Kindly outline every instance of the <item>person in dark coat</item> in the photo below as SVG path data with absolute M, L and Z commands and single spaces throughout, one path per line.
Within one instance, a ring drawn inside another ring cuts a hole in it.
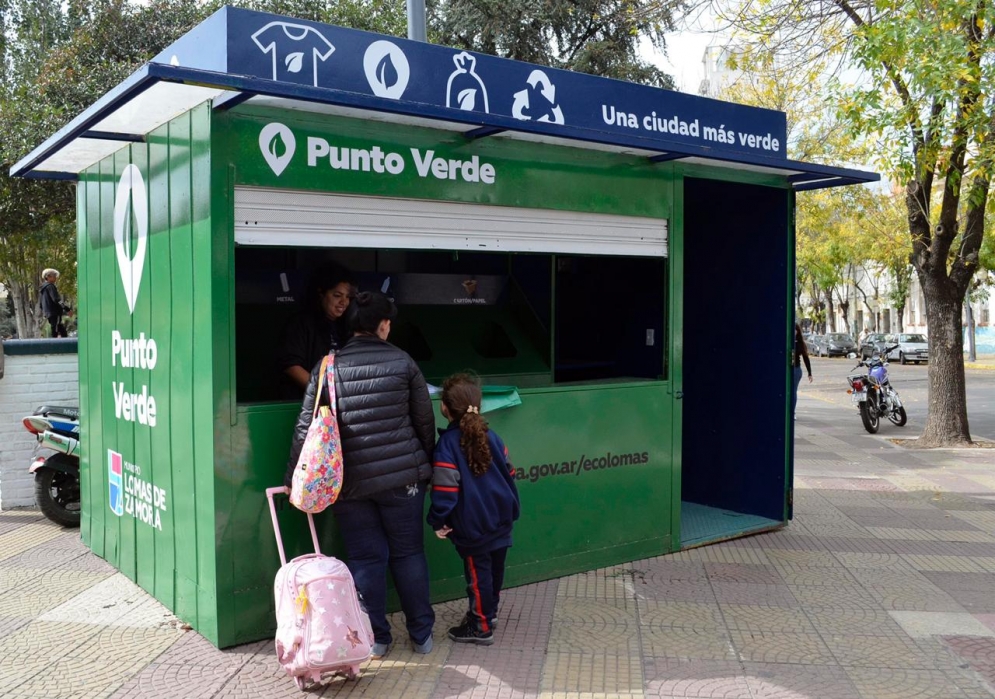
M 389 567 L 404 611 L 407 630 L 417 652 L 430 653 L 435 616 L 430 602 L 428 568 L 424 550 L 424 504 L 435 442 L 433 410 L 424 376 L 409 355 L 386 341 L 397 311 L 392 301 L 382 294 L 366 292 L 357 295 L 349 312 L 353 336 L 334 356 L 336 407 L 344 463 L 342 491 L 331 508 L 344 541 L 348 565 L 370 618 L 375 638 L 373 657 L 384 657 L 392 643 L 391 629 L 386 617 L 386 574 Z M 296 426 L 284 484 L 290 485 L 316 404 L 329 405 L 327 388 L 316 396 L 320 363 L 312 370 Z
M 354 280 L 348 271 L 334 263 L 326 263 L 317 269 L 312 276 L 305 298 L 305 308 L 287 327 L 277 361 L 279 368 L 283 373 L 283 394 L 287 397 L 300 397 L 307 386 L 311 371 L 330 351 L 339 349 L 346 344 L 351 334 L 345 314 L 356 291 Z
M 457 374 L 444 381 L 441 410 L 451 424 L 442 433 L 435 450 L 430 511 L 427 520 L 439 538 L 449 538 L 463 559 L 469 607 L 462 623 L 448 630 L 448 637 L 456 642 L 489 645 L 493 643 L 493 632 L 504 575 L 507 552 L 512 544 L 512 527 L 520 512 L 520 503 L 513 470 L 508 459 L 508 451 L 500 437 L 488 427 L 486 420 L 480 414 L 482 391 L 478 380 L 469 374 Z
M 794 420 L 799 385 L 802 379 L 802 373 L 801 364 L 804 363 L 808 376 L 809 383 L 813 382 L 812 369 L 807 347 L 799 323 L 794 323 L 794 330 L 792 356 L 792 366 L 793 376 L 791 404 L 791 411 Z
M 64 309 L 56 284 L 60 274 L 56 269 L 48 268 L 43 271 L 42 278 L 44 282 L 39 291 L 42 314 L 50 324 L 51 332 L 51 337 L 68 337 L 66 326 L 61 322 Z

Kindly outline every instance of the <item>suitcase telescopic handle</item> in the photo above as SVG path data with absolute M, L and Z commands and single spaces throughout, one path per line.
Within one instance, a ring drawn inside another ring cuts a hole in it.
M 290 491 L 286 486 L 278 486 L 280 487 L 267 488 L 266 492 L 281 562 L 283 566 L 287 562 L 275 506 L 274 495 L 279 494 L 289 495 Z M 306 513 L 314 547 L 316 553 L 321 554 L 313 516 L 311 513 Z

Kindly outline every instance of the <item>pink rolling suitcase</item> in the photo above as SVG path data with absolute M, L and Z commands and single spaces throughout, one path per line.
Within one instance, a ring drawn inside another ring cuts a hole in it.
M 282 486 L 266 490 L 282 566 L 277 573 L 274 586 L 277 627 L 275 639 L 277 659 L 302 691 L 308 680 L 319 682 L 323 674 L 340 673 L 352 679 L 358 675 L 361 663 L 369 659 L 374 638 L 369 618 L 361 607 L 352 576 L 343 561 L 321 555 L 312 514 L 307 515 L 316 553 L 297 557 L 287 563 L 274 502 L 274 494 L 288 494 L 288 489 Z

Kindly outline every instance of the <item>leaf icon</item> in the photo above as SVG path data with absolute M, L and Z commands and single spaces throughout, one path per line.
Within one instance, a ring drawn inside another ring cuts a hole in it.
M 132 197 L 129 196 L 126 203 L 126 212 L 123 219 L 123 239 L 125 254 L 130 260 L 133 247 L 132 241 L 134 237 L 134 228 L 133 224 L 134 214 L 133 210 Z
M 376 77 L 381 86 L 385 89 L 389 89 L 398 83 L 398 73 L 392 61 L 389 52 L 381 59 L 376 68 Z
M 287 152 L 287 147 L 281 134 L 277 133 L 270 142 L 268 150 L 273 157 L 278 160 Z
M 459 109 L 466 111 L 473 111 L 475 108 L 475 104 L 477 89 L 475 88 L 468 88 L 459 92 L 457 99 Z
M 297 73 L 301 71 L 304 56 L 303 52 L 298 52 L 287 55 L 285 59 L 285 64 L 288 72 Z

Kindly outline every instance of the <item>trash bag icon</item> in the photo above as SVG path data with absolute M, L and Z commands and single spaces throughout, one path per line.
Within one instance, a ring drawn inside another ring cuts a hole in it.
M 446 106 L 464 111 L 477 111 L 489 113 L 489 107 L 486 87 L 475 71 L 476 58 L 467 52 L 461 52 L 452 57 L 457 69 L 449 76 L 447 87 L 447 95 Z

